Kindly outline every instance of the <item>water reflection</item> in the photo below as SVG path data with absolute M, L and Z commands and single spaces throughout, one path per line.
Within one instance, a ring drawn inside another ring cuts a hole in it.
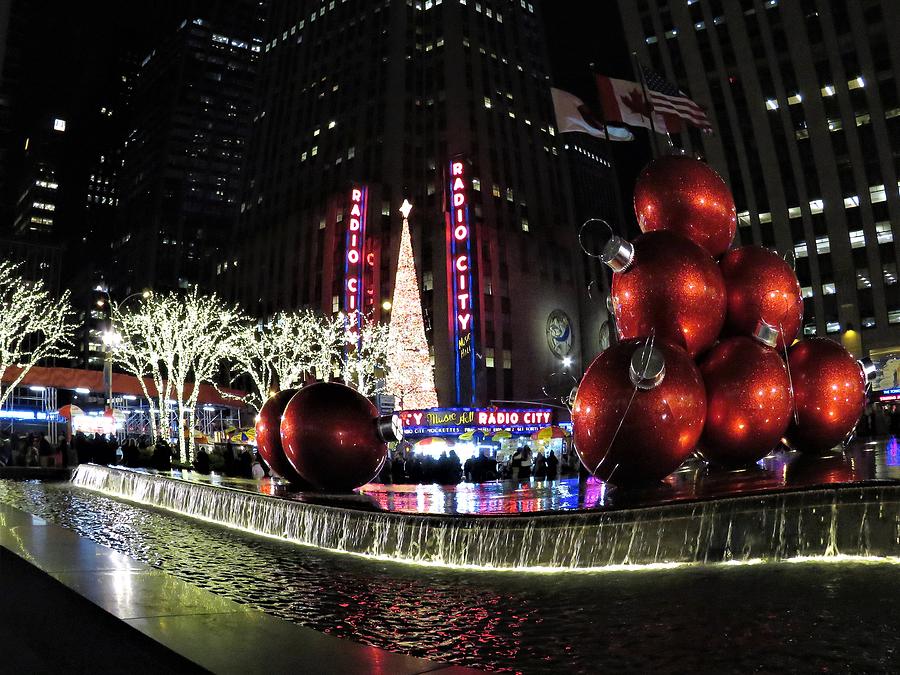
M 896 565 L 772 565 L 618 573 L 539 575 L 473 573 L 359 560 L 262 539 L 115 500 L 63 484 L 16 483 L 0 480 L 0 501 L 30 511 L 207 590 L 323 632 L 396 651 L 475 667 L 528 673 L 667 672 L 893 672 L 897 666 L 896 635 L 900 581 Z M 605 500 L 603 484 L 590 482 L 565 497 L 587 505 Z M 418 491 L 400 493 L 415 501 Z
M 594 478 L 583 480 L 571 478 L 554 481 L 532 481 L 519 484 L 508 481 L 477 484 L 465 483 L 453 486 L 369 484 L 351 495 L 326 495 L 294 493 L 285 482 L 271 479 L 256 481 L 199 475 L 193 472 L 171 472 L 178 478 L 307 502 L 404 513 L 484 515 L 506 515 L 581 509 L 616 509 L 731 496 L 863 481 L 900 481 L 900 445 L 895 437 L 884 440 L 853 444 L 846 451 L 822 455 L 806 455 L 786 450 L 776 451 L 758 463 L 738 470 L 726 470 L 712 466 L 698 458 L 691 459 L 663 482 L 636 489 L 619 490 Z

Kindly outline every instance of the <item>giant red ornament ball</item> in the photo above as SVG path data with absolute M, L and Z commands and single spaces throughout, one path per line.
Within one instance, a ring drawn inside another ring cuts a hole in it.
M 289 462 L 282 446 L 280 430 L 281 418 L 285 408 L 292 397 L 297 393 L 298 389 L 286 389 L 275 394 L 266 401 L 259 413 L 256 423 L 256 435 L 257 449 L 262 457 L 271 469 L 280 476 L 294 485 L 300 487 L 307 486 L 305 482 Z
M 726 251 L 734 238 L 737 223 L 734 199 L 723 179 L 705 163 L 687 156 L 664 156 L 651 161 L 638 177 L 634 192 L 634 208 L 642 232 L 665 230 L 679 233 L 703 247 L 712 257 L 717 257 Z
M 709 353 L 699 367 L 706 386 L 707 406 L 706 421 L 700 443 L 701 453 L 708 459 L 724 466 L 742 466 L 758 461 L 780 443 L 791 417 L 792 407 L 789 376 L 783 360 L 772 348 L 747 337 L 733 337 L 720 342 Z
M 319 490 L 348 491 L 366 484 L 377 475 L 386 457 L 387 446 L 378 433 L 378 414 L 374 404 L 353 389 L 339 383 L 323 382 L 304 387 L 290 399 L 283 413 L 280 429 L 284 451 L 291 464 L 302 477 Z
M 726 329 L 734 334 L 751 335 L 760 320 L 777 328 L 780 332 L 777 348 L 782 350 L 793 342 L 800 328 L 803 315 L 803 302 L 800 285 L 795 273 L 785 261 L 772 251 L 759 246 L 745 246 L 728 251 L 720 260 L 720 268 L 724 278 L 727 296 Z
M 649 389 L 637 389 L 631 378 L 632 357 L 644 347 L 646 340 L 625 340 L 608 348 L 589 367 L 579 386 L 572 413 L 575 447 L 581 461 L 591 473 L 617 486 L 659 481 L 680 465 L 692 452 L 702 432 L 706 408 L 705 390 L 699 371 L 685 351 L 678 347 L 656 341 L 653 348 L 662 358 L 665 370 L 661 380 Z
M 725 285 L 718 267 L 713 259 L 699 246 L 680 235 L 671 232 L 661 231 L 639 235 L 633 243 L 632 259 L 623 270 L 614 274 L 611 289 L 616 324 L 623 339 L 645 337 L 654 333 L 656 338 L 684 346 L 692 358 L 714 345 L 724 323 L 726 303 Z
M 844 441 L 853 429 L 863 412 L 866 402 L 866 383 L 861 367 L 851 354 L 835 342 L 824 338 L 813 338 L 798 342 L 789 350 L 788 360 L 793 386 L 796 421 L 792 421 L 787 433 L 787 438 L 791 446 L 803 451 L 818 452 L 830 449 Z

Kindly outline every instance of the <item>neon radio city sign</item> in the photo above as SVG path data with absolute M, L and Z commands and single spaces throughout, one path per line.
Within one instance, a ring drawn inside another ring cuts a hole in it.
M 367 188 L 363 186 L 356 186 L 351 189 L 350 212 L 346 236 L 345 265 L 345 287 L 344 308 L 348 315 L 356 315 L 357 319 L 361 319 L 361 312 L 363 305 L 363 275 L 364 271 L 363 258 L 365 242 L 367 194 Z
M 465 163 L 454 159 L 450 164 L 450 203 L 448 228 L 449 250 L 449 289 L 452 322 L 451 331 L 455 364 L 455 375 L 458 403 L 468 403 L 474 400 L 475 388 L 474 309 L 473 303 L 474 297 L 472 283 L 471 230 L 469 216 L 466 171 Z

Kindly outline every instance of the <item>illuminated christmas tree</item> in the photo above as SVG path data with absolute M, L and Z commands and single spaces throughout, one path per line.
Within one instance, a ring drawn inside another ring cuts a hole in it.
M 404 215 L 399 256 L 392 303 L 389 331 L 391 350 L 388 357 L 389 369 L 387 390 L 398 398 L 398 404 L 405 409 L 424 409 L 438 406 L 433 373 L 425 331 L 421 300 L 412 247 L 408 219 L 412 206 L 405 200 L 400 212 Z

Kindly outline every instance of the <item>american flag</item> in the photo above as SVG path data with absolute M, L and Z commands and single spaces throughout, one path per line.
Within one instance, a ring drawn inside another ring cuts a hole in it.
M 641 66 L 642 73 L 650 102 L 654 111 L 663 114 L 673 114 L 706 131 L 712 131 L 712 126 L 707 116 L 701 107 L 689 98 L 677 86 L 666 79 L 659 73 L 649 68 Z

